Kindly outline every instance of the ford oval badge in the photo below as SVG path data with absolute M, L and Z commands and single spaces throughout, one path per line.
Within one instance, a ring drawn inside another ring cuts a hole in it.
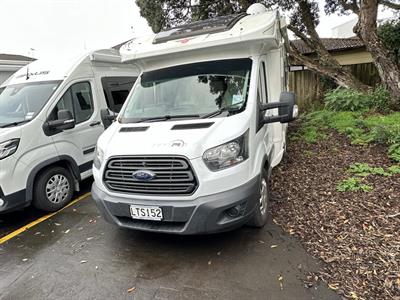
M 135 171 L 132 175 L 134 179 L 141 181 L 149 181 L 155 178 L 156 174 L 154 172 L 147 170 L 137 170 L 139 171 Z

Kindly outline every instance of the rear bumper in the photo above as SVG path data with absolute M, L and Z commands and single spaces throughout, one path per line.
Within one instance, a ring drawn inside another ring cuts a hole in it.
M 158 200 L 141 200 L 132 198 L 128 200 L 124 198 L 114 197 L 105 192 L 101 191 L 94 182 L 92 188 L 92 196 L 97 206 L 106 220 L 119 226 L 125 228 L 146 231 L 187 235 L 213 233 L 232 230 L 245 224 L 253 216 L 254 209 L 258 208 L 259 180 L 259 175 L 243 185 L 228 191 L 198 198 L 191 201 L 176 200 L 172 201 Z M 145 221 L 132 219 L 130 215 L 130 204 L 141 205 L 158 206 L 162 208 L 164 217 L 164 221 Z M 234 217 L 228 215 L 226 210 L 238 206 L 240 212 L 238 216 Z
M 0 214 L 17 210 L 25 207 L 29 205 L 29 204 L 26 199 L 26 190 L 22 190 L 5 196 L 0 186 L 0 199 L 5 202 L 4 203 L 3 205 L 0 205 Z

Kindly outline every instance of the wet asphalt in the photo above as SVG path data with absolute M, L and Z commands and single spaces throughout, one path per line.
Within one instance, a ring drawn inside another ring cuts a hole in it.
M 306 288 L 302 280 L 308 272 L 318 270 L 319 262 L 306 253 L 297 241 L 271 222 L 262 230 L 246 227 L 227 233 L 205 236 L 177 236 L 122 230 L 103 221 L 98 212 L 91 197 L 88 197 L 3 244 L 0 247 L 0 299 L 200 299 L 340 299 L 337 295 L 322 283 L 318 287 Z M 33 209 L 0 217 L 0 238 L 44 214 Z M 90 181 L 84 185 L 81 195 L 90 188 Z

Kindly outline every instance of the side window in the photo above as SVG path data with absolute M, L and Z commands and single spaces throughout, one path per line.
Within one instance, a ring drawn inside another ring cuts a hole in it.
M 53 110 L 50 115 L 49 120 L 58 120 L 58 111 L 67 109 L 71 112 L 74 117 L 76 124 L 82 123 L 90 118 L 94 111 L 93 106 L 93 101 L 91 87 L 89 82 L 81 82 L 72 85 L 64 94 L 60 99 L 56 106 Z
M 118 113 L 121 109 L 131 89 L 137 78 L 138 77 L 134 77 L 125 76 L 121 77 L 104 77 L 101 79 L 104 93 L 108 108 L 112 111 Z
M 258 84 L 259 88 L 258 95 L 260 102 L 260 103 L 264 104 L 268 102 L 268 95 L 266 79 L 266 71 L 265 64 L 263 61 L 260 66 L 259 73 L 259 80 Z

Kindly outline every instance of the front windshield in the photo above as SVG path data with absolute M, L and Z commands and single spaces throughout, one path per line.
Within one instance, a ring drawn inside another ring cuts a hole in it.
M 233 111 L 238 112 L 245 110 L 252 63 L 251 59 L 234 59 L 191 64 L 143 73 L 138 83 L 135 87 L 121 116 L 120 122 L 124 123 L 142 121 L 150 118 L 165 117 L 171 118 L 180 116 L 195 117 L 206 116 L 215 111 L 226 110 L 228 114 Z
M 12 124 L 16 124 L 30 121 L 40 112 L 42 108 L 57 88 L 61 81 L 49 81 L 45 82 L 25 83 L 6 86 L 0 88 L 0 128 Z

